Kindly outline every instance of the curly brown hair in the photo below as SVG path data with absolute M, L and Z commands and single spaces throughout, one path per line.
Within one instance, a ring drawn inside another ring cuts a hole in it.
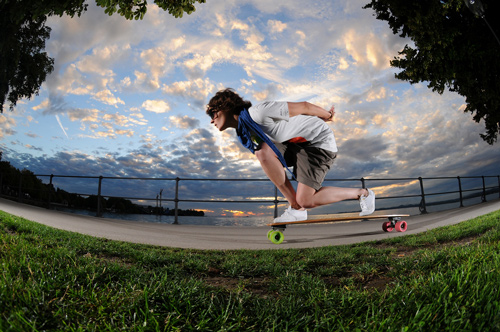
M 250 108 L 253 104 L 249 101 L 244 100 L 231 88 L 226 88 L 226 89 L 218 91 L 210 100 L 207 106 L 206 112 L 213 120 L 214 114 L 218 111 L 229 112 L 235 115 L 239 115 L 242 110 Z

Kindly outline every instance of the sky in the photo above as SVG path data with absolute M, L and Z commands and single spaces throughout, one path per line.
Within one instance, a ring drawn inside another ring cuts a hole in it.
M 478 135 L 484 131 L 484 123 L 474 123 L 471 114 L 464 113 L 465 98 L 455 93 L 433 93 L 424 83 L 412 85 L 394 78 L 398 70 L 390 67 L 389 62 L 411 41 L 393 34 L 386 22 L 376 20 L 371 9 L 362 9 L 367 0 L 319 0 L 306 4 L 301 0 L 274 1 L 262 0 L 211 0 L 197 5 L 194 13 L 177 19 L 152 4 L 148 4 L 148 11 L 142 21 L 128 21 L 118 15 L 109 16 L 92 2 L 81 17 L 50 17 L 46 24 L 53 29 L 45 49 L 55 60 L 55 67 L 37 95 L 28 100 L 21 100 L 11 113 L 6 104 L 0 118 L 0 147 L 5 161 L 20 169 L 26 168 L 37 174 L 104 176 L 111 177 L 231 179 L 266 178 L 255 157 L 238 143 L 233 128 L 221 133 L 213 126 L 205 112 L 205 106 L 216 91 L 230 86 L 255 105 L 266 100 L 308 101 L 328 109 L 335 104 L 336 115 L 331 125 L 339 148 L 339 155 L 327 179 L 448 177 L 499 174 L 500 144 L 489 146 Z M 264 182 L 235 182 L 183 181 L 181 187 L 183 199 L 256 199 L 273 197 L 273 187 Z M 105 194 L 132 197 L 154 197 L 164 187 L 164 197 L 172 197 L 175 182 L 106 180 Z M 210 215 L 252 215 L 271 208 L 253 205 L 234 208 L 214 204 L 201 207 Z M 81 181 L 55 178 L 54 184 L 68 191 L 95 194 L 96 180 Z M 378 187 L 380 195 L 398 192 L 403 185 Z

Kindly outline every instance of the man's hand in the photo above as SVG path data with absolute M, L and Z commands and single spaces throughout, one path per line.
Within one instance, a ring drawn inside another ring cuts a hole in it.
M 323 120 L 326 122 L 334 121 L 333 120 L 333 118 L 335 114 L 334 105 L 332 105 L 332 106 L 328 112 L 331 115 L 327 118 Z

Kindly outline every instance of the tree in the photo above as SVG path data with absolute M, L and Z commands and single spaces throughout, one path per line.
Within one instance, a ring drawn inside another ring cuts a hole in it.
M 11 111 L 21 98 L 31 98 L 34 94 L 38 94 L 41 85 L 53 70 L 54 61 L 45 51 L 45 42 L 50 36 L 51 29 L 45 25 L 47 18 L 54 15 L 61 16 L 65 14 L 72 17 L 79 16 L 88 9 L 83 0 L 68 0 L 64 1 L 56 0 L 0 0 L 0 30 L 2 34 L 0 41 L 0 113 L 3 113 L 4 102 L 8 102 Z M 128 19 L 142 19 L 147 12 L 147 0 L 96 0 L 97 5 L 105 8 L 105 13 L 110 15 L 117 13 Z M 190 14 L 195 10 L 194 3 L 204 3 L 206 0 L 154 0 L 155 4 L 175 17 L 182 17 L 184 13 Z
M 484 121 L 486 132 L 480 136 L 489 144 L 496 142 L 500 127 L 500 46 L 494 34 L 499 32 L 499 21 L 495 19 L 486 20 L 488 15 L 495 7 L 495 0 L 482 0 L 486 17 L 482 20 L 474 15 L 462 0 L 373 0 L 363 8 L 372 8 L 375 12 L 376 18 L 387 21 L 394 34 L 404 37 L 408 37 L 414 42 L 414 46 L 406 45 L 399 55 L 390 62 L 391 66 L 402 69 L 395 77 L 413 83 L 427 82 L 430 89 L 441 94 L 446 88 L 467 98 L 465 112 L 470 112 L 476 122 Z M 493 26 L 488 26 L 487 21 L 495 21 Z

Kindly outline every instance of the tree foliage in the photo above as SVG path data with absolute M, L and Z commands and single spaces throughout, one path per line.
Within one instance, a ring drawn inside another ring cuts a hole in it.
M 476 122 L 484 121 L 486 132 L 480 136 L 490 144 L 496 142 L 500 127 L 500 46 L 495 35 L 500 33 L 499 22 L 494 16 L 495 0 L 482 0 L 485 14 L 484 19 L 475 16 L 462 0 L 373 0 L 363 8 L 373 8 L 377 19 L 387 21 L 394 34 L 412 39 L 414 46 L 407 45 L 391 62 L 391 66 L 402 69 L 395 77 L 412 83 L 427 82 L 429 88 L 441 94 L 446 89 L 458 93 L 466 98 L 466 112 L 470 112 Z
M 0 31 L 2 31 L 2 38 L 0 38 L 0 113 L 3 113 L 4 103 L 8 101 L 11 111 L 21 98 L 29 98 L 38 93 L 41 85 L 49 74 L 53 71 L 54 59 L 50 58 L 45 51 L 45 42 L 50 36 L 50 27 L 46 26 L 46 21 L 49 16 L 58 15 L 80 16 L 88 8 L 83 0 L 0 0 Z M 96 0 L 97 4 L 105 9 L 105 13 L 110 15 L 117 13 L 128 19 L 142 19 L 147 12 L 147 0 Z M 206 0 L 154 0 L 155 4 L 175 17 L 180 18 L 184 13 L 191 14 L 195 9 L 194 3 L 204 3 Z
M 146 13 L 147 9 L 147 0 L 96 0 L 97 4 L 105 9 L 106 14 L 111 15 L 117 13 L 123 16 L 127 19 L 142 19 Z M 206 0 L 155 0 L 154 3 L 167 12 L 177 18 L 182 18 L 184 13 L 190 14 L 195 11 L 194 3 L 204 3 Z

